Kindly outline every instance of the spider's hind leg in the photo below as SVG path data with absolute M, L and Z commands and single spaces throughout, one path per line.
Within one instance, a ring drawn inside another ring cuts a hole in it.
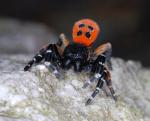
M 102 89 L 105 82 L 106 82 L 106 84 L 108 87 L 110 91 L 112 98 L 116 101 L 117 101 L 117 97 L 114 90 L 112 86 L 111 76 L 110 73 L 106 67 L 104 65 L 104 68 L 102 76 L 98 78 L 98 83 L 95 90 L 94 91 L 89 99 L 87 100 L 86 105 L 90 104 L 94 98 L 100 91 L 101 89 L 104 90 Z M 107 94 L 109 93 L 104 92 Z
M 105 74 L 104 78 L 109 89 L 113 99 L 116 101 L 117 101 L 117 97 L 113 88 L 112 85 L 111 75 L 108 69 L 106 67 L 105 69 L 105 73 L 104 76 Z
M 111 45 L 110 43 L 107 43 L 103 44 L 98 47 L 97 47 L 93 53 L 93 58 L 97 57 L 96 58 L 96 59 L 92 64 L 92 68 L 91 70 L 94 74 L 96 71 L 96 73 L 92 78 L 91 76 L 90 80 L 87 80 L 84 85 L 83 88 L 85 88 L 90 84 L 99 78 L 99 76 L 101 76 L 102 71 L 103 73 L 103 64 L 104 66 L 105 62 L 108 62 L 109 63 L 109 67 L 111 68 L 111 64 L 110 60 L 112 51 Z
M 94 50 L 94 55 L 97 56 L 102 55 L 100 54 L 104 54 L 106 58 L 106 64 L 111 71 L 112 69 L 112 64 L 110 58 L 111 60 L 112 51 L 112 47 L 111 43 L 108 42 L 108 43 L 103 44 L 96 48 L 95 52 Z
M 106 63 L 109 59 L 110 61 L 111 53 L 111 45 L 110 43 L 106 43 L 106 44 L 101 45 L 95 50 L 93 55 L 96 57 L 96 60 L 94 61 L 93 62 L 91 71 L 96 74 L 93 75 L 95 76 L 92 76 L 90 80 L 86 81 L 83 87 L 84 88 L 85 88 L 90 84 L 95 81 L 98 80 L 98 83 L 95 90 L 92 94 L 90 98 L 87 100 L 86 105 L 90 103 L 93 99 L 99 92 L 100 90 L 103 86 L 103 85 L 105 81 L 110 91 L 112 96 L 115 99 L 113 100 L 117 100 L 116 96 L 115 95 L 114 89 L 112 87 L 110 75 L 109 71 L 106 68 Z

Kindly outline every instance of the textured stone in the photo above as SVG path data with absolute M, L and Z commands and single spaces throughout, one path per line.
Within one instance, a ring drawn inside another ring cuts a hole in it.
M 150 104 L 149 97 L 147 97 L 149 89 L 150 81 L 149 75 L 150 71 L 146 69 L 143 69 L 139 63 L 131 61 L 124 62 L 123 60 L 119 59 L 112 59 L 113 67 L 112 75 L 113 85 L 118 97 L 117 103 L 110 97 L 105 96 L 103 91 L 97 96 L 91 105 L 85 106 L 85 103 L 87 99 L 91 94 L 95 87 L 96 83 L 93 84 L 86 89 L 82 89 L 83 84 L 88 77 L 87 73 L 76 73 L 71 70 L 65 72 L 65 79 L 61 80 L 58 79 L 42 65 L 34 66 L 30 72 L 24 72 L 23 68 L 31 56 L 27 55 L 16 55 L 12 56 L 1 55 L 0 58 L 0 121 L 148 121 L 150 116 L 149 112 L 150 110 Z

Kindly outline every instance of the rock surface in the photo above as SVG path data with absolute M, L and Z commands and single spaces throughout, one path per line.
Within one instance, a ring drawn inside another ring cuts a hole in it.
M 150 121 L 150 99 L 149 94 L 150 88 L 150 71 L 142 68 L 140 64 L 136 62 L 130 61 L 125 62 L 120 59 L 112 59 L 113 67 L 112 75 L 113 83 L 114 88 L 118 96 L 118 100 L 116 104 L 111 97 L 107 97 L 102 91 L 95 99 L 91 105 L 85 106 L 85 102 L 92 92 L 95 86 L 95 84 L 85 89 L 82 89 L 83 83 L 89 76 L 85 73 L 75 73 L 71 70 L 65 72 L 65 80 L 59 80 L 42 65 L 34 66 L 30 72 L 24 72 L 23 68 L 31 56 L 27 55 L 13 55 L 9 56 L 5 55 L 1 55 L 0 58 L 0 121 Z

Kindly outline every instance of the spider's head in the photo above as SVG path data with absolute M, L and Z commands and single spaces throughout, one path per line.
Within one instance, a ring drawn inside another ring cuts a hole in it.
M 91 46 L 96 39 L 100 31 L 100 29 L 97 23 L 90 19 L 84 19 L 80 20 L 76 22 L 75 23 L 73 27 L 73 31 L 72 35 L 73 37 L 73 41 L 76 43 L 82 44 L 86 46 Z

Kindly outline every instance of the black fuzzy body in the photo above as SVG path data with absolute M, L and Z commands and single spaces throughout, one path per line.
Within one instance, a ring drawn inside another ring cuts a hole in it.
M 75 44 L 71 44 L 66 47 L 64 51 L 63 56 L 64 57 L 63 60 L 63 67 L 67 69 L 68 69 L 72 66 L 74 66 L 74 70 L 77 71 L 79 71 L 80 72 L 87 61 L 88 59 L 89 52 L 87 47 L 83 45 L 74 43 Z

